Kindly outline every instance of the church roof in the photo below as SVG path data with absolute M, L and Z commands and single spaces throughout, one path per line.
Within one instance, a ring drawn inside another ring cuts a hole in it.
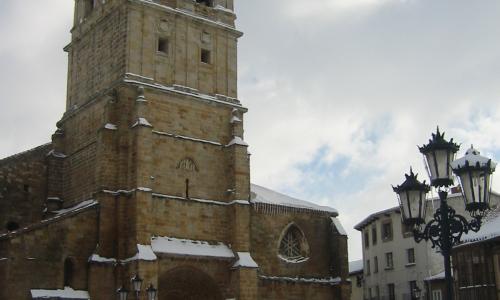
M 338 211 L 336 209 L 326 206 L 322 206 L 306 201 L 294 198 L 269 189 L 255 184 L 251 184 L 251 203 L 261 203 L 282 206 L 303 209 L 330 213 L 338 215 Z

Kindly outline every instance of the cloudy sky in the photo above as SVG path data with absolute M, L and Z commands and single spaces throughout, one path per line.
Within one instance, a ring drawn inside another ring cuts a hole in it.
M 372 212 L 394 206 L 397 202 L 390 186 L 402 182 L 404 173 L 412 166 L 425 178 L 421 156 L 415 145 L 425 143 L 438 125 L 450 136 L 463 145 L 460 154 L 472 143 L 485 154 L 500 160 L 500 1 L 493 0 L 246 0 L 236 0 L 239 29 L 246 32 L 239 45 L 239 97 L 249 109 L 246 119 L 246 140 L 251 146 L 252 181 L 303 199 L 338 208 L 341 219 L 349 233 L 350 260 L 361 258 L 360 235 L 352 227 Z M 70 41 L 69 31 L 72 20 L 73 0 L 1 0 L 0 5 L 0 140 L 0 158 L 47 142 L 64 110 L 67 60 L 62 48 Z M 495 185 L 500 190 L 500 176 L 496 176 Z

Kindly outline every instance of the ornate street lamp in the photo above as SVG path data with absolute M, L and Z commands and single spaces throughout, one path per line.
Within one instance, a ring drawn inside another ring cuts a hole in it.
M 449 142 L 444 139 L 444 133 L 441 134 L 438 127 L 436 134 L 432 134 L 432 138 L 427 145 L 418 148 L 424 156 L 427 169 L 428 170 L 432 186 L 437 187 L 447 187 L 453 185 L 453 181 L 450 163 L 454 160 L 455 155 L 459 149 L 459 145 L 454 143 L 452 138 Z
M 121 287 L 116 291 L 118 298 L 118 300 L 127 300 L 128 294 L 128 290 L 123 287 Z
M 155 300 L 156 298 L 157 290 L 158 289 L 154 288 L 153 284 L 150 284 L 146 291 L 148 295 L 148 300 Z
M 138 274 L 136 274 L 131 280 L 135 294 L 136 294 L 136 299 L 139 299 L 139 295 L 141 290 L 143 280 L 140 278 Z
M 430 191 L 430 187 L 424 183 L 418 181 L 417 177 L 410 168 L 410 174 L 405 174 L 406 180 L 400 185 L 393 187 L 394 192 L 397 194 L 403 218 L 407 224 L 413 226 L 422 224 L 425 222 L 426 206 L 426 193 Z
M 497 165 L 490 159 L 479 154 L 481 153 L 472 147 L 467 151 L 465 156 L 455 161 L 451 164 L 453 171 L 459 178 L 465 203 L 466 210 L 470 213 L 473 218 L 479 217 L 483 217 L 489 209 L 491 186 L 491 176 Z
M 438 247 L 443 255 L 448 299 L 454 299 L 450 259 L 452 247 L 460 243 L 461 236 L 471 230 L 477 232 L 481 226 L 481 220 L 489 208 L 489 204 L 491 185 L 491 174 L 495 171 L 496 164 L 489 159 L 480 155 L 478 151 L 472 148 L 467 151 L 465 157 L 453 161 L 455 154 L 459 149 L 459 145 L 455 144 L 452 139 L 447 142 L 438 129 L 428 144 L 418 148 L 424 156 L 432 186 L 438 190 L 440 205 L 429 222 L 425 225 L 425 194 L 429 191 L 429 187 L 418 181 L 412 171 L 406 177 L 406 182 L 392 189 L 397 193 L 401 209 L 403 222 L 409 226 L 413 226 L 414 239 L 418 243 L 423 240 L 432 242 L 432 248 Z M 447 204 L 448 193 L 447 188 L 453 184 L 452 171 L 460 178 L 460 183 L 465 202 L 465 207 L 473 218 L 470 222 L 461 215 L 457 215 L 454 209 Z

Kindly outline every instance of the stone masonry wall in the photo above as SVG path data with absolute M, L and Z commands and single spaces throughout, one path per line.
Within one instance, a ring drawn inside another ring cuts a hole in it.
M 47 182 L 46 181 L 46 162 L 47 154 L 51 148 L 51 144 L 47 144 L 19 154 L 0 160 L 0 232 L 6 231 L 7 223 L 14 222 L 22 226 L 36 222 L 42 219 L 46 195 Z
M 68 89 L 67 110 L 75 106 L 79 107 L 90 100 L 99 92 L 108 88 L 116 81 L 124 75 L 125 69 L 127 17 L 126 16 L 126 6 L 118 6 L 124 0 L 110 0 L 103 4 L 97 6 L 92 13 L 79 19 L 72 31 L 72 42 L 67 48 L 69 61 L 68 80 Z
M 332 276 L 334 269 L 340 267 L 330 265 L 333 252 L 330 245 L 330 239 L 329 235 L 331 222 L 329 216 L 325 214 L 313 214 L 301 212 L 292 212 L 284 214 L 266 214 L 254 211 L 252 212 L 251 227 L 251 252 L 255 261 L 260 265 L 260 274 L 268 276 L 286 276 L 319 277 L 323 278 Z M 279 258 L 278 254 L 280 238 L 284 230 L 291 222 L 295 223 L 303 232 L 310 249 L 310 259 L 301 263 L 292 263 L 286 262 Z
M 68 258 L 72 261 L 74 270 L 70 284 L 74 289 L 87 289 L 87 263 L 88 259 L 95 249 L 97 244 L 98 213 L 97 206 L 75 215 L 56 220 L 56 222 L 47 221 L 16 234 L 0 236 L 0 257 L 8 259 L 0 261 L 0 276 L 3 280 L 1 284 L 9 289 L 0 288 L 0 299 L 7 299 L 26 300 L 31 299 L 29 290 L 35 288 L 48 289 L 64 288 L 64 262 Z
M 149 78 L 159 83 L 169 86 L 176 84 L 196 89 L 205 94 L 219 94 L 237 98 L 237 39 L 239 33 L 216 25 L 212 22 L 193 22 L 190 16 L 143 1 L 132 1 L 129 8 L 128 21 L 129 55 L 127 61 L 127 72 Z M 208 62 L 201 62 L 202 49 L 209 51 Z M 166 49 L 158 52 L 158 44 L 160 39 L 166 41 Z M 201 5 L 191 3 L 182 9 L 186 10 L 193 10 Z

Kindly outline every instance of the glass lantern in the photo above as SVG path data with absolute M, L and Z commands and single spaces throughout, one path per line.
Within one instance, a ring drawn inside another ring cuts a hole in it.
M 127 300 L 128 292 L 128 290 L 123 287 L 121 287 L 116 291 L 118 298 L 118 300 Z
M 418 148 L 424 156 L 426 165 L 428 171 L 432 186 L 437 187 L 447 187 L 453 185 L 453 179 L 450 165 L 459 149 L 459 145 L 454 143 L 452 138 L 449 142 L 444 139 L 444 133 L 441 134 L 438 127 L 436 134 L 432 134 L 432 138 L 427 145 Z
M 484 216 L 489 209 L 491 186 L 492 173 L 495 171 L 496 165 L 491 159 L 480 155 L 480 152 L 472 147 L 466 152 L 465 156 L 452 162 L 451 165 L 454 173 L 458 176 L 460 183 L 465 203 L 466 209 L 470 213 L 472 217 Z
M 403 220 L 406 225 L 417 226 L 425 222 L 426 206 L 426 194 L 429 192 L 430 188 L 425 182 L 422 183 L 418 181 L 417 176 L 411 169 L 409 175 L 405 173 L 406 180 L 400 185 L 393 187 L 394 192 L 397 194 Z

